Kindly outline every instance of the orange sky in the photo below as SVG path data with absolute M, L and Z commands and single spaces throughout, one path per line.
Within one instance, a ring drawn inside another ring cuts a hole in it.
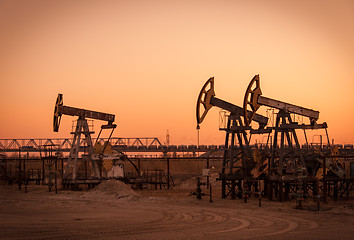
M 243 96 L 249 82 L 255 74 L 260 74 L 263 95 L 320 111 L 320 122 L 328 122 L 330 139 L 334 138 L 336 143 L 354 143 L 354 137 L 354 76 L 354 1 L 348 1 L 260 1 L 136 1 L 90 1 L 1 1 L 0 6 L 0 138 L 68 137 L 74 117 L 63 116 L 59 132 L 54 134 L 52 127 L 54 104 L 58 93 L 63 93 L 65 105 L 115 114 L 118 127 L 114 135 L 121 137 L 159 137 L 163 143 L 168 128 L 172 144 L 197 144 L 195 112 L 196 101 L 201 87 L 209 77 L 214 76 L 216 96 L 242 107 Z M 218 131 L 218 117 L 219 109 L 211 110 L 201 126 L 200 135 L 200 144 L 223 144 L 224 133 Z M 99 130 L 100 122 L 95 120 L 95 130 Z M 265 106 L 259 112 L 265 114 Z

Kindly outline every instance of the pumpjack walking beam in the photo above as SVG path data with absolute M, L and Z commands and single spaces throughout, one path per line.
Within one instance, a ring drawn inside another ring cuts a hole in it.
M 107 121 L 107 125 L 102 125 L 101 129 L 112 129 L 111 136 L 113 132 L 116 127 L 113 123 L 115 119 L 115 115 L 83 109 L 73 107 L 65 106 L 63 104 L 63 94 L 58 94 L 54 110 L 53 129 L 54 132 L 58 132 L 62 115 L 77 116 L 78 118 L 76 128 L 73 133 L 74 135 L 69 157 L 68 162 L 66 177 L 70 174 L 68 173 L 69 169 L 72 170 L 72 174 L 71 179 L 76 181 L 77 177 L 77 166 L 79 151 L 81 140 L 81 134 L 84 134 L 87 146 L 89 153 L 89 159 L 94 169 L 95 176 L 98 178 L 100 177 L 100 169 L 97 162 L 92 160 L 92 156 L 94 153 L 91 136 L 94 132 L 90 131 L 86 118 L 94 119 L 98 120 Z
M 243 113 L 245 121 L 245 125 L 249 125 L 252 120 L 255 120 L 254 117 L 256 113 L 260 106 L 267 106 L 281 110 L 286 112 L 293 113 L 303 116 L 309 117 L 311 121 L 311 124 L 315 124 L 319 117 L 319 112 L 315 110 L 309 109 L 291 104 L 277 100 L 276 100 L 262 96 L 262 92 L 260 86 L 260 80 L 259 75 L 255 75 L 249 84 L 245 94 L 243 105 Z M 251 111 L 247 110 L 250 106 Z
M 242 119 L 243 109 L 240 107 L 215 97 L 214 84 L 214 78 L 212 77 L 203 86 L 198 97 L 196 110 L 197 124 L 197 129 L 199 129 L 199 124 L 201 124 L 206 116 L 208 111 L 214 106 L 218 107 L 231 113 L 230 114 L 227 124 L 223 161 L 223 167 L 219 178 L 222 182 L 222 197 L 225 198 L 229 195 L 234 199 L 236 196 L 236 187 L 240 191 L 242 191 L 242 181 L 245 185 L 245 179 L 251 177 L 249 173 L 254 164 L 253 156 L 250 149 L 246 130 L 250 130 L 252 128 L 244 125 Z M 263 129 L 267 124 L 268 118 L 258 114 L 254 114 L 254 119 L 259 125 L 259 129 Z M 236 148 L 235 141 L 239 142 L 239 148 Z M 225 191 L 227 187 L 229 191 Z

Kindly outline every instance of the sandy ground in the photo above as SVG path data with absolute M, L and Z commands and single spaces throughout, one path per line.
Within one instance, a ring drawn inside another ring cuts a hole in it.
M 262 207 L 258 207 L 258 199 L 249 199 L 248 203 L 243 203 L 239 200 L 220 199 L 220 194 L 214 197 L 213 203 L 209 203 L 208 198 L 197 200 L 192 196 L 188 196 L 190 190 L 178 188 L 167 191 L 146 190 L 125 194 L 115 194 L 111 192 L 85 191 L 61 191 L 57 194 L 50 192 L 43 186 L 30 186 L 28 194 L 18 190 L 17 186 L 0 185 L 0 239 L 184 239 L 288 239 L 354 239 L 354 202 L 331 202 L 326 205 L 321 205 L 321 211 L 314 211 L 316 204 L 312 202 L 304 202 L 305 210 L 294 210 L 295 202 L 284 203 L 263 201 Z

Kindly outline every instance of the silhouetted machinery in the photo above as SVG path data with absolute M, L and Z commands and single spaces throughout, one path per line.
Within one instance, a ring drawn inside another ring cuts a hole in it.
M 76 116 L 78 117 L 76 126 L 75 131 L 71 134 L 74 134 L 72 145 L 66 168 L 64 172 L 64 177 L 73 180 L 77 180 L 77 174 L 78 160 L 80 148 L 81 140 L 81 135 L 84 135 L 84 140 L 87 146 L 88 153 L 87 155 L 88 161 L 90 161 L 93 168 L 95 177 L 98 178 L 101 176 L 101 171 L 102 157 L 97 157 L 97 150 L 95 155 L 95 151 L 92 142 L 91 135 L 95 132 L 90 131 L 87 119 L 94 119 L 103 121 L 107 121 L 107 124 L 101 126 L 101 130 L 97 138 L 98 140 L 103 128 L 104 129 L 112 129 L 109 139 L 112 136 L 113 132 L 117 125 L 113 123 L 115 119 L 115 115 L 83 109 L 71 107 L 63 105 L 63 94 L 58 94 L 55 106 L 53 124 L 53 128 L 54 132 L 58 132 L 62 115 Z M 100 150 L 99 156 L 103 156 L 103 154 L 108 145 L 108 140 Z
M 222 197 L 232 196 L 231 198 L 246 196 L 245 192 L 249 191 L 252 185 L 257 185 L 257 192 L 259 180 L 265 180 L 264 187 L 268 194 L 272 195 L 274 191 L 277 192 L 280 200 L 292 189 L 297 189 L 295 182 L 304 176 L 314 179 L 323 164 L 323 159 L 319 152 L 309 151 L 309 147 L 305 130 L 310 129 L 325 129 L 328 143 L 330 145 L 328 136 L 326 123 L 318 124 L 319 112 L 315 110 L 309 109 L 262 96 L 262 92 L 260 86 L 259 75 L 256 75 L 250 82 L 245 94 L 243 108 L 219 99 L 215 97 L 214 84 L 214 78 L 210 78 L 204 85 L 199 95 L 197 102 L 197 129 L 204 119 L 208 111 L 214 106 L 230 112 L 227 122 L 226 133 L 225 145 L 222 170 L 219 178 L 222 182 Z M 269 126 L 267 117 L 257 114 L 257 111 L 262 106 L 267 106 L 278 110 L 276 117 L 275 126 Z M 251 147 L 249 141 L 253 134 L 268 134 L 268 139 L 264 149 L 260 149 L 256 146 Z M 326 167 L 339 177 L 344 177 L 344 171 L 332 161 L 328 160 Z M 295 129 L 303 130 L 305 135 L 307 145 L 307 149 L 301 148 Z M 309 124 L 300 124 L 292 119 L 291 114 L 295 114 L 309 119 Z M 258 128 L 253 130 L 251 122 L 258 122 Z M 269 139 L 273 142 L 268 146 Z
M 279 200 L 284 200 L 284 198 L 288 198 L 287 193 L 289 193 L 292 184 L 300 178 L 306 177 L 307 182 L 313 182 L 316 186 L 317 177 L 322 170 L 324 164 L 326 169 L 331 171 L 336 177 L 345 178 L 345 170 L 332 159 L 334 158 L 327 158 L 323 163 L 323 156 L 324 152 L 310 150 L 307 139 L 306 130 L 325 129 L 328 150 L 332 149 L 331 148 L 327 130 L 327 126 L 326 122 L 319 124 L 317 121 L 319 117 L 319 112 L 315 110 L 309 109 L 262 96 L 259 75 L 255 75 L 249 84 L 245 94 L 243 104 L 245 125 L 249 126 L 260 106 L 267 106 L 279 110 L 276 114 L 276 119 L 275 126 L 269 127 L 262 132 L 250 130 L 251 134 L 260 134 L 268 132 L 269 136 L 274 130 L 270 156 L 268 156 L 268 163 L 265 163 L 268 171 L 268 196 L 272 195 L 273 190 L 278 192 Z M 301 148 L 296 132 L 297 128 L 304 131 L 306 143 L 305 148 Z M 300 124 L 292 120 L 291 114 L 295 114 L 309 119 L 309 124 Z M 254 169 L 251 173 L 255 173 L 257 169 Z M 313 185 L 312 189 L 318 188 Z M 264 169 L 264 164 L 260 167 Z
M 295 129 L 327 129 L 327 123 L 317 124 L 319 116 L 319 112 L 314 110 L 305 108 L 262 96 L 262 92 L 260 86 L 260 82 L 259 75 L 255 75 L 249 84 L 245 94 L 243 106 L 244 110 L 243 114 L 245 121 L 245 125 L 249 125 L 260 106 L 266 106 L 277 109 L 279 110 L 276 116 L 276 122 L 274 127 L 269 127 L 269 131 L 274 130 L 272 152 L 270 164 L 270 170 L 271 174 L 283 175 L 286 172 L 291 173 L 295 171 L 299 168 L 304 170 L 306 174 L 314 175 L 314 170 L 312 167 L 307 168 L 301 147 Z M 291 113 L 309 118 L 311 124 L 298 124 L 298 122 L 294 122 L 291 117 Z M 329 144 L 329 138 L 326 130 L 327 139 Z M 279 142 L 278 135 L 280 133 L 280 140 Z M 247 111 L 249 107 L 251 114 Z
M 236 198 L 236 195 L 241 193 L 244 188 L 241 184 L 249 184 L 245 181 L 250 181 L 251 177 L 250 173 L 251 169 L 255 167 L 255 164 L 252 153 L 250 148 L 246 130 L 250 130 L 252 127 L 244 125 L 242 119 L 244 111 L 241 107 L 222 100 L 215 97 L 214 84 L 214 78 L 212 77 L 205 83 L 200 92 L 197 102 L 196 112 L 197 116 L 197 127 L 199 130 L 199 124 L 201 124 L 209 110 L 214 106 L 218 107 L 229 112 L 230 112 L 227 123 L 226 133 L 222 171 L 219 178 L 222 182 L 222 197 L 224 198 L 230 195 L 232 198 Z M 267 124 L 268 118 L 253 112 L 253 120 L 259 124 L 259 129 L 263 129 Z M 236 148 L 236 143 L 238 140 L 238 145 Z

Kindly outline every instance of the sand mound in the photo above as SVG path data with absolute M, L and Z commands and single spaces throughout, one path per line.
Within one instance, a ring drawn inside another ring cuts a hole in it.
M 83 198 L 97 199 L 101 199 L 105 200 L 110 199 L 136 199 L 139 195 L 135 192 L 132 190 L 130 186 L 118 180 L 106 180 L 101 183 L 94 188 L 82 195 Z

